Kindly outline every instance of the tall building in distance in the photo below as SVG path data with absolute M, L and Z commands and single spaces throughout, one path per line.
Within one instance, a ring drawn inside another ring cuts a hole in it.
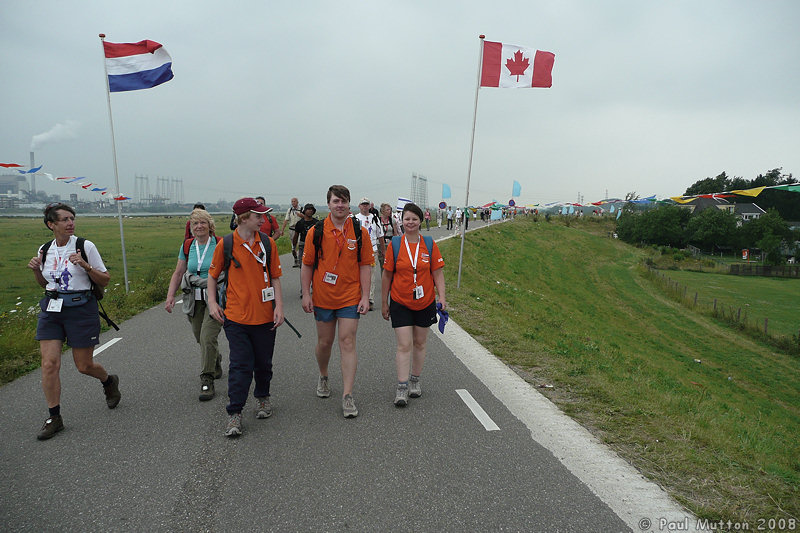
M 410 199 L 423 210 L 428 208 L 428 203 L 427 178 L 417 173 L 412 173 L 412 182 Z

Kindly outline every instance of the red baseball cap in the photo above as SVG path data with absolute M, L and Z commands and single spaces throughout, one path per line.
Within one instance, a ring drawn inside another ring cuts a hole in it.
M 248 212 L 252 212 L 260 214 L 265 214 L 270 210 L 266 206 L 262 205 L 253 198 L 246 197 L 237 200 L 233 206 L 233 212 L 237 215 L 241 215 Z

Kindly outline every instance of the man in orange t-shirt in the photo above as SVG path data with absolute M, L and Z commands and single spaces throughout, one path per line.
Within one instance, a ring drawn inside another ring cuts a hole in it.
M 320 373 L 317 384 L 317 396 L 323 398 L 331 396 L 328 381 L 328 366 L 337 325 L 343 383 L 343 414 L 347 419 L 357 416 L 358 412 L 352 395 L 357 366 L 356 339 L 359 315 L 368 312 L 372 265 L 374 258 L 370 237 L 366 229 L 361 227 L 361 256 L 359 262 L 356 237 L 350 210 L 350 192 L 345 186 L 333 185 L 328 189 L 327 198 L 330 215 L 325 219 L 318 265 L 314 268 L 317 251 L 314 241 L 315 227 L 310 228 L 306 237 L 301 272 L 302 305 L 305 312 L 315 314 L 318 338 L 315 353 Z M 313 281 L 313 299 L 310 291 Z
M 226 306 L 224 310 L 217 303 L 217 283 L 224 266 L 224 243 L 215 248 L 209 272 L 207 295 L 210 316 L 222 323 L 229 343 L 230 360 L 228 382 L 229 403 L 226 408 L 229 418 L 224 434 L 229 437 L 240 436 L 242 431 L 241 414 L 247 399 L 251 383 L 255 379 L 256 418 L 266 418 L 273 414 L 269 398 L 276 329 L 284 320 L 280 278 L 282 274 L 277 248 L 272 238 L 262 240 L 258 230 L 268 209 L 252 198 L 242 198 L 235 203 L 233 209 L 238 223 L 233 233 L 232 260 L 227 272 Z M 267 246 L 270 251 L 267 263 Z

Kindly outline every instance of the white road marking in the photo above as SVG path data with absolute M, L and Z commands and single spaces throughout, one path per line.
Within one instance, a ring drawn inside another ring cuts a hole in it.
M 93 357 L 95 357 L 96 356 L 107 348 L 113 345 L 122 339 L 121 337 L 117 337 L 112 339 L 95 349 L 93 353 Z
M 451 317 L 443 334 L 439 333 L 438 328 L 432 328 L 454 354 L 530 431 L 533 439 L 551 451 L 557 459 L 614 511 L 634 531 L 641 531 L 642 518 L 650 518 L 655 525 L 660 518 L 675 523 L 689 522 L 688 531 L 699 531 L 697 518 L 674 500 L 657 484 L 648 480 L 637 470 L 577 423 L 562 412 L 551 402 L 470 336 Z
M 485 411 L 471 395 L 466 389 L 459 389 L 455 391 L 461 398 L 474 415 L 481 423 L 487 431 L 499 431 L 500 429 Z

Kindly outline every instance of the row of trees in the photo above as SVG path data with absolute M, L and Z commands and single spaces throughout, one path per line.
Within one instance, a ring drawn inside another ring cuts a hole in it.
M 759 187 L 769 187 L 779 185 L 796 184 L 797 180 L 793 178 L 791 173 L 782 175 L 782 168 L 775 168 L 750 180 L 739 177 L 728 177 L 724 171 L 714 178 L 707 178 L 698 181 L 688 187 L 684 195 L 689 196 L 727 192 L 727 191 L 749 189 Z M 789 221 L 800 221 L 800 202 L 796 193 L 790 193 L 780 190 L 765 189 L 757 198 L 758 205 L 765 210 L 772 208 L 776 209 L 783 219 Z M 733 203 L 752 203 L 754 198 L 746 196 L 735 196 L 727 199 Z
M 731 249 L 758 248 L 766 254 L 766 261 L 770 264 L 781 264 L 785 261 L 784 250 L 789 250 L 792 255 L 798 255 L 796 242 L 800 239 L 800 231 L 792 231 L 776 209 L 770 208 L 766 214 L 757 219 L 740 224 L 737 216 L 729 212 L 714 208 L 708 208 L 694 215 L 687 209 L 674 205 L 662 204 L 657 207 L 646 211 L 637 211 L 626 208 L 617 221 L 617 233 L 620 239 L 633 244 L 652 244 L 683 248 L 689 243 L 703 250 L 711 252 L 720 249 Z

